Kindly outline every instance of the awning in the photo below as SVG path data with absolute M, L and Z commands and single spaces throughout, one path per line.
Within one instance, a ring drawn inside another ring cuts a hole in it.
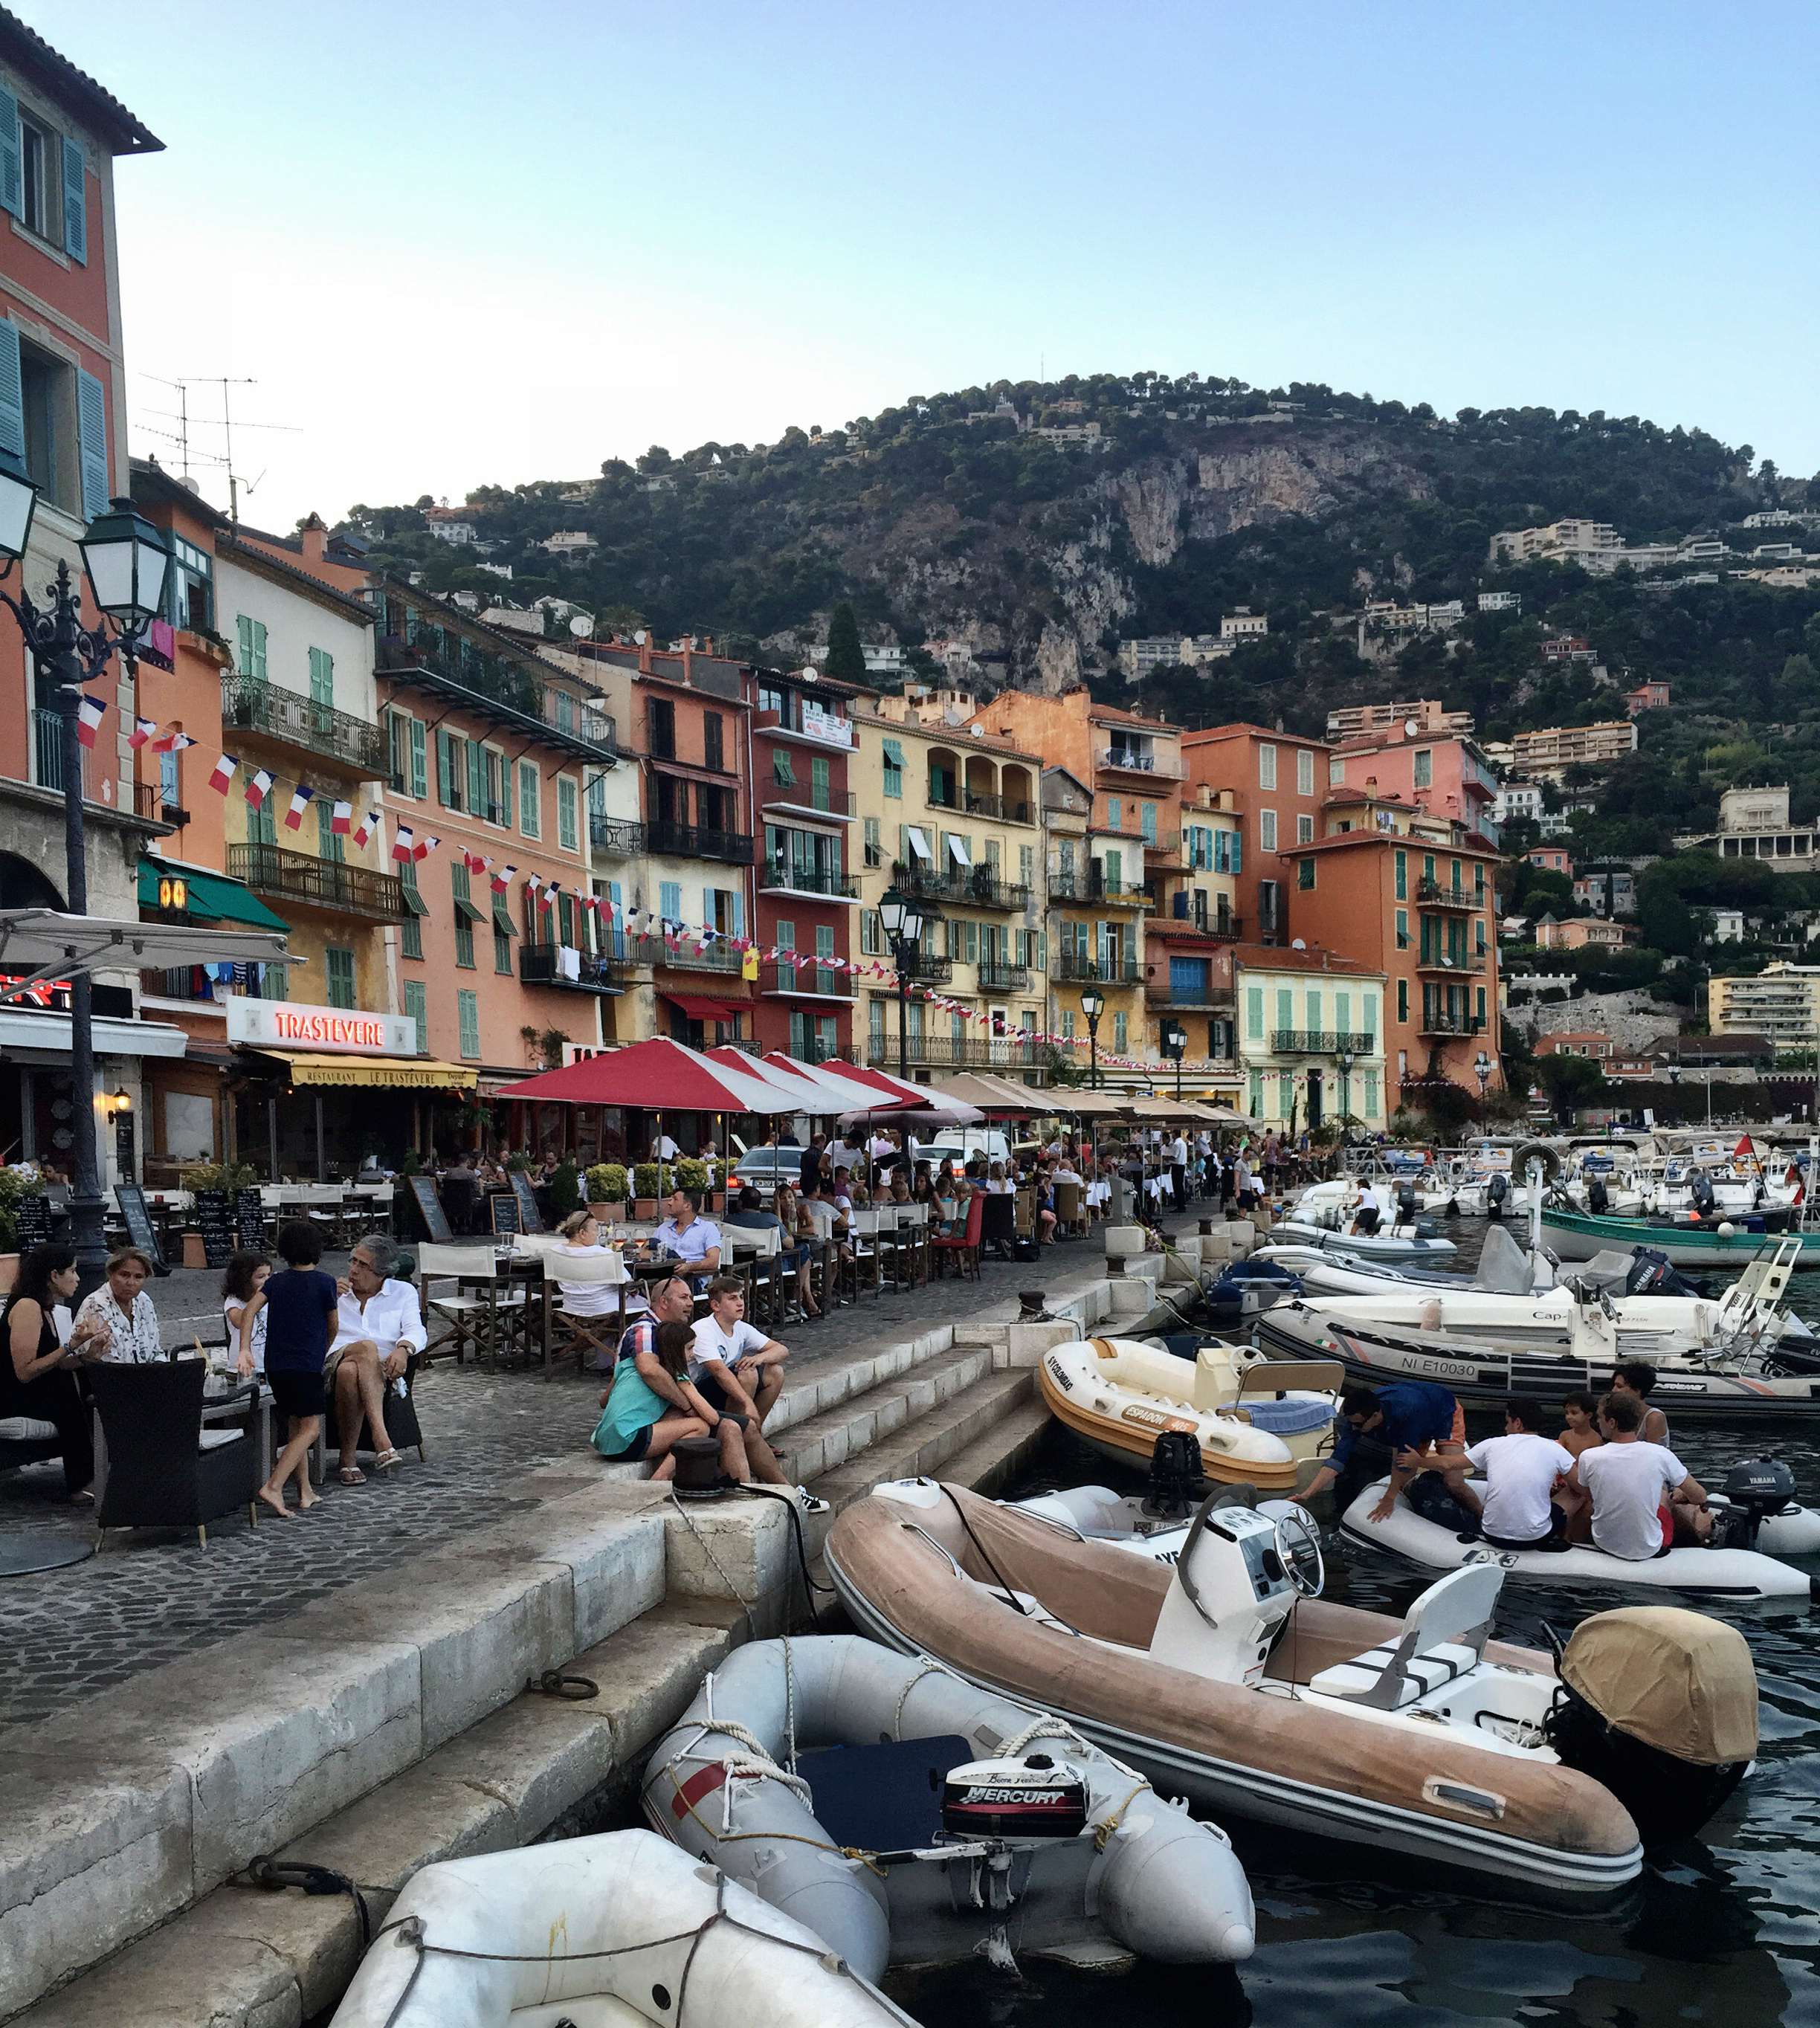
M 906 827 L 907 836 L 913 856 L 925 862 L 931 861 L 933 856 L 927 840 L 923 831 L 917 827 Z
M 971 870 L 971 863 L 965 840 L 955 834 L 949 834 L 947 840 L 951 855 L 955 863 L 963 869 Z
M 468 897 L 455 896 L 454 904 L 458 916 L 471 924 L 483 924 L 489 920 L 485 912 Z
M 241 883 L 215 872 L 156 857 L 141 858 L 138 871 L 138 901 L 140 907 L 156 910 L 159 906 L 159 885 L 161 879 L 181 878 L 187 886 L 187 913 L 197 920 L 237 923 L 254 929 L 287 932 L 290 927 Z
M 62 979 L 78 972 L 113 972 L 219 963 L 260 962 L 279 964 L 303 961 L 290 957 L 282 931 L 257 931 L 68 915 L 49 909 L 0 910 L 0 968 L 10 974 L 14 968 L 29 975 L 5 986 L 2 997 L 13 1000 L 39 979 Z
M 306 1053 L 267 1047 L 257 1053 L 283 1062 L 295 1086 L 359 1086 L 404 1089 L 474 1089 L 479 1075 L 475 1068 L 431 1058 Z
M 421 918 L 427 917 L 429 910 L 419 890 L 415 886 L 401 883 L 401 896 L 408 911 L 415 916 Z
M 749 1010 L 710 998 L 667 994 L 662 996 L 690 1020 L 728 1023 Z
M 496 897 L 493 902 L 492 922 L 496 932 L 509 936 L 516 935 L 518 932 L 511 916 L 509 908 L 503 898 Z
M 904 767 L 904 755 L 901 742 L 895 738 L 886 738 L 882 742 L 884 755 L 889 764 L 901 770 Z
M 164 1023 L 103 1017 L 91 1017 L 92 1048 L 94 1057 L 183 1057 L 190 1040 L 183 1029 Z M 28 1051 L 67 1057 L 72 1048 L 72 1018 L 68 1012 L 26 1012 L 9 1005 L 0 1008 L 0 1055 L 20 1057 Z

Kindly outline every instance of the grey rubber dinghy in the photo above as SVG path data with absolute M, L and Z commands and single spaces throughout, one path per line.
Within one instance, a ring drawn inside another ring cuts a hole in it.
M 931 1660 L 903 1656 L 853 1635 L 760 1641 L 736 1649 L 655 1750 L 645 1773 L 643 1806 L 653 1826 L 816 1933 L 864 1979 L 877 1982 L 888 1965 L 956 1963 L 979 1952 L 1004 1963 L 1021 1952 L 1101 1964 L 1130 1956 L 1180 1963 L 1237 1962 L 1252 1952 L 1255 1922 L 1248 1884 L 1223 1832 L 1160 1798 L 1144 1778 L 1052 1718 L 965 1683 Z

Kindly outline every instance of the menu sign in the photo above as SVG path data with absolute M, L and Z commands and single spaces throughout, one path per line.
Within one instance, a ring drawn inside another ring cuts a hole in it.
M 228 1041 L 255 1048 L 270 1046 L 318 1052 L 416 1055 L 418 1052 L 415 1018 L 235 996 L 226 1001 Z
M 142 1187 L 122 1182 L 115 1186 L 116 1199 L 132 1245 L 147 1254 L 153 1262 L 155 1273 L 161 1277 L 172 1271 L 165 1260 Z
M 264 1249 L 265 1224 L 262 1196 L 257 1187 L 242 1189 L 235 1194 L 234 1217 L 236 1244 L 241 1250 L 259 1251 Z
M 42 1192 L 18 1199 L 14 1208 L 17 1246 L 22 1252 L 39 1244 L 49 1242 L 52 1237 L 51 1201 Z
M 204 1190 L 195 1193 L 194 1204 L 197 1222 L 203 1242 L 206 1265 L 212 1268 L 224 1267 L 235 1249 L 235 1234 L 230 1214 L 230 1197 L 225 1190 Z
M 544 1229 L 535 1199 L 533 1186 L 528 1176 L 521 1171 L 512 1171 L 509 1180 L 519 1207 L 522 1222 L 519 1229 L 527 1234 L 541 1234 Z

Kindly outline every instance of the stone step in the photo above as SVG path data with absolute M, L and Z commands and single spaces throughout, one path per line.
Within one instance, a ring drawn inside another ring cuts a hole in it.
M 950 1461 L 1034 1399 L 1036 1391 L 1034 1370 L 990 1370 L 940 1404 L 923 1412 L 813 1481 L 811 1489 L 838 1512 L 885 1480 L 940 1474 Z
M 795 1428 L 949 1353 L 954 1345 L 954 1327 L 942 1326 L 890 1345 L 878 1352 L 811 1367 L 799 1379 L 789 1381 L 768 1419 L 767 1429 L 773 1435 Z M 882 1329 L 893 1327 L 882 1320 Z
M 992 1374 L 993 1361 L 990 1347 L 942 1353 L 918 1364 L 901 1376 L 875 1385 L 808 1419 L 780 1430 L 774 1417 L 767 1428 L 788 1453 L 787 1467 L 794 1482 L 808 1485 L 933 1412 Z
M 1034 1391 L 982 1434 L 976 1437 L 941 1464 L 939 1477 L 989 1497 L 997 1497 L 1036 1453 L 1052 1423 L 1049 1412 L 1039 1392 Z

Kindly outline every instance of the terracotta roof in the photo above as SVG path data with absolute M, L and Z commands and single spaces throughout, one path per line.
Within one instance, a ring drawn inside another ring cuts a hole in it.
M 1173 737 L 1179 737 L 1182 731 L 1179 727 L 1115 706 L 1097 705 L 1091 706 L 1087 715 L 1090 723 L 1120 723 L 1145 727 Z
M 0 55 L 32 75 L 88 117 L 117 154 L 163 151 L 165 146 L 127 107 L 12 13 L 0 8 Z
M 1182 734 L 1182 744 L 1186 746 L 1243 737 L 1254 737 L 1273 742 L 1282 742 L 1309 747 L 1326 747 L 1333 743 L 1322 738 L 1274 730 L 1246 721 L 1234 721 L 1221 726 Z
M 1306 843 L 1280 846 L 1278 857 L 1289 859 L 1308 853 L 1368 844 L 1394 846 L 1408 850 L 1467 857 L 1498 858 L 1500 855 L 1492 846 L 1439 842 L 1406 834 L 1393 833 L 1369 828 L 1331 835 Z
M 1256 970 L 1275 969 L 1359 975 L 1369 977 L 1384 977 L 1382 971 L 1325 949 L 1297 949 L 1291 946 L 1269 946 L 1246 943 L 1233 946 L 1235 964 Z

